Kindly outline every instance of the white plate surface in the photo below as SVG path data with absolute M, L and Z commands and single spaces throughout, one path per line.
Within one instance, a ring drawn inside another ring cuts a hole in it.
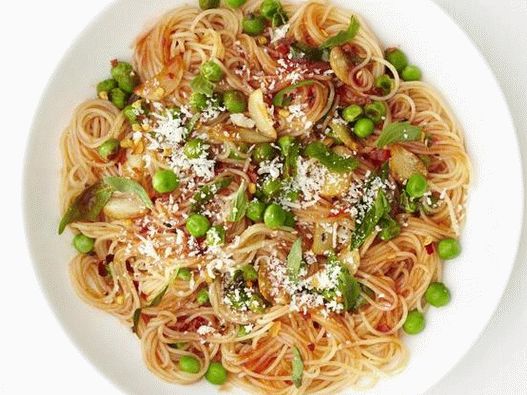
M 400 375 L 382 380 L 372 393 L 383 395 L 422 393 L 442 378 L 461 358 L 478 338 L 497 306 L 507 282 L 515 259 L 523 215 L 523 181 L 518 143 L 512 121 L 502 93 L 485 60 L 460 28 L 439 8 L 429 0 L 334 0 L 334 4 L 352 8 L 365 17 L 384 45 L 400 45 L 415 64 L 421 65 L 426 80 L 436 86 L 447 100 L 463 126 L 474 170 L 474 177 L 462 241 L 464 252 L 460 258 L 445 265 L 445 280 L 453 292 L 453 301 L 447 308 L 429 310 L 427 317 L 427 328 L 421 335 L 405 339 L 411 350 L 411 360 L 406 370 Z M 78 37 L 58 67 L 45 92 L 34 120 L 26 156 L 24 203 L 27 235 L 37 275 L 48 299 L 65 330 L 84 355 L 105 375 L 124 391 L 138 394 L 215 393 L 216 389 L 204 381 L 189 387 L 179 387 L 160 381 L 147 370 L 142 360 L 139 343 L 133 334 L 112 317 L 83 304 L 74 293 L 68 277 L 67 265 L 73 254 L 69 236 L 58 237 L 56 230 L 59 221 L 58 196 L 60 163 L 59 138 L 76 105 L 93 96 L 96 83 L 108 75 L 109 60 L 115 58 L 130 59 L 133 39 L 167 10 L 192 1 L 168 0 L 120 0 L 112 4 Z

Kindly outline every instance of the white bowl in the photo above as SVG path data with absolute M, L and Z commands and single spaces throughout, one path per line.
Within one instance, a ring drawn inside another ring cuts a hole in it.
M 474 182 L 471 186 L 466 225 L 463 234 L 463 253 L 460 259 L 445 264 L 445 278 L 453 294 L 452 303 L 446 308 L 430 310 L 427 314 L 427 328 L 421 335 L 404 339 L 411 351 L 410 363 L 402 374 L 382 380 L 374 390 L 375 394 L 404 394 L 424 392 L 443 377 L 461 358 L 478 338 L 497 306 L 508 280 L 517 250 L 523 213 L 523 185 L 518 144 L 512 121 L 502 93 L 485 60 L 460 28 L 439 8 L 429 0 L 354 0 L 334 0 L 335 4 L 344 7 L 352 5 L 354 10 L 364 16 L 385 45 L 401 45 L 413 62 L 421 66 L 426 80 L 439 89 L 450 104 L 465 130 L 467 145 L 474 168 Z M 84 304 L 73 292 L 68 276 L 67 266 L 74 253 L 69 235 L 58 237 L 57 232 L 59 217 L 58 191 L 61 162 L 59 150 L 59 137 L 69 120 L 75 106 L 94 95 L 95 84 L 108 75 L 109 61 L 114 58 L 130 59 L 133 39 L 166 11 L 186 2 L 177 0 L 158 0 L 154 1 L 120 0 L 112 4 L 78 37 L 59 65 L 46 90 L 35 118 L 27 150 L 25 178 L 25 214 L 27 235 L 37 275 L 52 307 L 72 340 L 94 365 L 120 388 L 130 393 L 167 394 L 197 392 L 201 394 L 215 393 L 217 389 L 204 381 L 189 387 L 176 386 L 163 382 L 148 371 L 142 360 L 139 343 L 131 331 L 112 317 Z

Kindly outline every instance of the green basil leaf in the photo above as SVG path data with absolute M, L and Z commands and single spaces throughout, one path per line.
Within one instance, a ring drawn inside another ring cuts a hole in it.
M 138 326 L 140 317 L 141 316 L 142 308 L 139 308 L 135 310 L 133 314 L 133 325 L 132 329 L 134 333 L 137 333 Z
M 289 19 L 287 15 L 284 10 L 280 7 L 280 9 L 273 15 L 272 20 L 272 27 L 275 28 L 279 27 L 285 24 L 288 20 Z
M 273 99 L 273 105 L 278 107 L 282 107 L 286 106 L 291 103 L 291 99 L 287 96 L 298 88 L 312 85 L 316 82 L 313 80 L 305 80 L 291 85 L 281 90 L 277 93 Z
M 246 191 L 247 186 L 245 181 L 242 181 L 238 190 L 235 197 L 233 206 L 229 215 L 228 220 L 230 222 L 237 222 L 241 220 L 245 216 L 248 205 L 248 200 L 247 196 Z
M 399 235 L 401 231 L 401 228 L 398 222 L 390 216 L 386 214 L 379 222 L 379 226 L 383 229 L 379 233 L 379 238 L 384 241 L 391 240 Z
M 298 238 L 293 244 L 287 258 L 287 269 L 289 277 L 294 280 L 297 280 L 301 268 L 302 262 L 302 239 Z
M 355 309 L 360 301 L 361 291 L 360 285 L 357 280 L 353 277 L 349 271 L 349 269 L 341 265 L 341 271 L 339 277 L 339 289 L 342 294 L 344 310 L 351 311 Z
M 359 161 L 354 157 L 345 158 L 333 152 L 321 142 L 313 142 L 306 147 L 305 154 L 310 158 L 318 160 L 323 165 L 331 171 L 338 173 L 346 173 L 355 170 L 359 165 Z
M 185 138 L 187 136 L 193 131 L 201 117 L 201 113 L 197 113 L 192 116 L 192 117 L 186 124 L 185 126 L 186 130 L 186 134 Z
M 419 140 L 423 138 L 423 130 L 419 127 L 412 125 L 407 122 L 395 122 L 385 127 L 381 133 L 376 143 L 377 147 L 381 148 L 391 144 L 399 142 L 414 141 Z
M 347 30 L 339 32 L 338 34 L 332 37 L 328 38 L 325 42 L 321 44 L 320 49 L 331 48 L 345 44 L 353 40 L 353 39 L 357 34 L 360 28 L 360 24 L 358 20 L 352 15 L 350 22 L 350 24 Z
M 77 221 L 95 221 L 106 204 L 110 199 L 114 191 L 113 187 L 100 181 L 86 189 L 76 198 L 61 220 L 59 227 L 58 233 L 62 235 L 67 225 Z
M 291 45 L 291 56 L 295 59 L 305 59 L 311 61 L 329 61 L 329 49 L 321 49 L 316 47 L 312 47 L 307 44 L 300 42 L 296 42 Z
M 167 284 L 162 291 L 152 300 L 148 306 L 149 307 L 155 307 L 159 305 L 162 299 L 166 293 L 168 289 L 169 286 Z
M 231 176 L 227 177 L 221 178 L 209 184 L 202 186 L 199 191 L 194 194 L 193 199 L 193 203 L 191 207 L 191 212 L 195 212 L 200 210 L 203 205 L 210 201 L 213 196 L 218 192 L 223 189 L 228 187 L 232 183 L 233 179 Z
M 147 208 L 151 209 L 153 208 L 153 204 L 145 189 L 140 185 L 137 181 L 122 177 L 110 176 L 104 178 L 104 183 L 111 186 L 115 190 L 124 193 L 132 193 L 139 197 L 140 199 Z
M 214 85 L 213 83 L 207 80 L 207 79 L 200 75 L 198 75 L 191 81 L 190 86 L 193 91 L 198 93 L 202 93 L 210 97 L 213 95 Z
M 302 385 L 302 381 L 303 375 L 304 365 L 301 354 L 297 347 L 293 347 L 292 351 L 293 355 L 292 364 L 292 380 L 296 388 L 300 388 Z
M 379 190 L 373 205 L 368 211 L 360 223 L 353 232 L 351 245 L 350 247 L 352 250 L 360 247 L 373 232 L 376 226 L 382 217 L 389 212 L 390 208 L 388 201 L 385 194 L 382 190 Z

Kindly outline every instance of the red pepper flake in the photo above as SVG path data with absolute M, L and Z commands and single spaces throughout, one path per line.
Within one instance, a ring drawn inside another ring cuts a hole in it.
M 431 243 L 427 245 L 426 244 L 425 248 L 428 255 L 432 255 L 434 253 L 435 249 L 434 243 Z
M 367 154 L 367 155 L 370 160 L 375 164 L 378 165 L 382 164 L 391 158 L 391 154 L 390 150 L 386 149 L 374 149 Z
M 106 265 L 103 261 L 99 261 L 98 264 L 98 272 L 99 276 L 104 277 L 105 277 L 108 275 L 108 271 L 107 270 Z
M 312 353 L 315 349 L 316 345 L 312 343 L 309 343 L 307 346 L 307 347 Z
M 146 326 L 147 324 L 148 326 L 148 324 L 153 317 L 148 315 L 142 314 L 142 318 Z
M 380 331 L 381 332 L 386 333 L 391 331 L 391 329 L 388 325 L 384 323 L 381 323 L 377 325 L 376 330 Z
M 307 312 L 301 312 L 301 316 L 302 315 L 304 319 L 310 319 L 311 317 L 311 315 L 309 311 L 305 311 Z

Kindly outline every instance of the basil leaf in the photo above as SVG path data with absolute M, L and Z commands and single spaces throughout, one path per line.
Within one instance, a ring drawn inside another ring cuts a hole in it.
M 328 49 L 322 49 L 315 47 L 310 46 L 307 44 L 300 42 L 296 42 L 291 45 L 291 54 L 294 59 L 306 59 L 310 61 L 329 61 L 329 53 Z
M 352 236 L 351 248 L 352 250 L 360 247 L 364 242 L 373 232 L 376 226 L 380 220 L 390 209 L 388 201 L 385 194 L 382 190 L 379 190 L 373 205 L 367 212 L 359 225 L 354 229 Z
M 149 307 L 155 307 L 159 305 L 162 299 L 166 293 L 168 289 L 169 286 L 167 285 L 150 303 L 148 306 Z
M 139 308 L 135 310 L 133 314 L 133 325 L 132 329 L 134 333 L 137 333 L 137 330 L 139 322 L 140 316 L 141 316 L 142 308 Z
M 313 142 L 306 147 L 305 154 L 309 157 L 318 160 L 323 165 L 331 171 L 338 173 L 346 173 L 355 170 L 359 165 L 359 161 L 353 157 L 345 158 L 333 152 L 321 142 Z
M 325 42 L 321 44 L 320 49 L 331 48 L 342 45 L 353 40 L 353 39 L 357 34 L 360 28 L 360 24 L 356 18 L 352 15 L 350 22 L 350 24 L 347 30 L 339 32 L 338 34 L 332 37 L 328 38 Z
M 289 94 L 298 88 L 312 85 L 316 82 L 313 80 L 305 80 L 291 85 L 281 90 L 277 93 L 273 99 L 273 105 L 278 107 L 282 107 L 286 106 L 291 103 L 291 99 L 288 96 Z
M 341 271 L 339 277 L 339 289 L 342 294 L 344 310 L 349 311 L 354 310 L 357 306 L 360 299 L 361 293 L 361 289 L 359 283 L 350 273 L 348 268 L 341 265 Z
M 297 347 L 293 347 L 292 351 L 293 355 L 292 364 L 292 380 L 296 388 L 300 388 L 302 385 L 302 381 L 303 375 L 304 365 L 301 354 Z
M 287 268 L 288 274 L 291 279 L 296 280 L 298 277 L 302 263 L 302 239 L 298 238 L 293 244 L 287 258 Z
M 202 186 L 199 191 L 194 194 L 193 199 L 193 203 L 191 207 L 191 212 L 195 212 L 200 210 L 202 206 L 208 202 L 216 193 L 223 189 L 228 187 L 232 183 L 233 177 L 227 177 L 221 178 L 209 184 Z
M 280 7 L 280 9 L 273 15 L 272 20 L 272 27 L 274 28 L 279 27 L 285 24 L 288 20 L 289 19 L 287 15 L 284 10 Z
M 413 141 L 420 140 L 423 136 L 423 132 L 421 128 L 413 125 L 407 122 L 395 122 L 385 127 L 381 133 L 376 143 L 377 147 L 381 148 L 394 143 L 400 142 Z
M 143 203 L 147 208 L 151 209 L 153 208 L 153 204 L 146 191 L 137 181 L 122 177 L 110 176 L 104 178 L 104 183 L 112 187 L 116 191 L 124 193 L 132 193 L 139 197 Z
M 95 221 L 106 204 L 110 199 L 114 191 L 113 187 L 100 181 L 86 189 L 79 195 L 68 209 L 61 220 L 58 231 L 59 235 L 63 233 L 68 224 L 78 221 Z
M 379 233 L 379 238 L 384 241 L 391 240 L 399 235 L 401 231 L 401 228 L 398 222 L 389 215 L 385 215 L 379 222 L 379 226 L 383 229 Z
M 210 97 L 213 95 L 214 85 L 213 83 L 207 80 L 207 79 L 200 75 L 198 75 L 191 81 L 190 86 L 193 91 L 198 93 L 202 93 Z
M 242 181 L 238 190 L 235 197 L 233 206 L 229 215 L 228 220 L 230 222 L 237 222 L 241 220 L 245 215 L 247 208 L 248 204 L 248 200 L 246 192 L 246 188 L 247 186 L 245 181 Z

